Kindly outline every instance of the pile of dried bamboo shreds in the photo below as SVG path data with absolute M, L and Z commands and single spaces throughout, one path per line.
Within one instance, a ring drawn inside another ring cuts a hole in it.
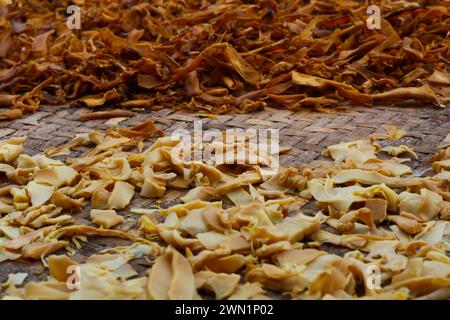
M 0 169 L 10 181 L 0 191 L 0 261 L 40 259 L 51 275 L 44 282 L 28 281 L 26 272 L 10 274 L 7 282 L 1 285 L 1 296 L 5 299 L 198 299 L 213 297 L 217 299 L 260 299 L 274 297 L 274 292 L 296 299 L 450 299 L 450 245 L 444 240 L 450 233 L 450 134 L 431 161 L 436 175 L 422 178 L 413 176 L 406 158 L 395 157 L 401 155 L 416 157 L 415 152 L 406 146 L 380 146 L 376 141 L 399 139 L 405 132 L 388 127 L 385 134 L 372 135 L 366 139 L 329 146 L 323 154 L 333 160 L 313 163 L 294 168 L 282 168 L 270 174 L 264 169 L 274 158 L 267 153 L 256 166 L 240 164 L 236 150 L 251 147 L 249 140 L 229 148 L 220 140 L 214 140 L 214 150 L 226 150 L 238 161 L 234 164 L 211 164 L 183 159 L 179 137 L 162 137 L 146 148 L 144 139 L 159 133 L 150 121 L 131 129 L 120 129 L 79 135 L 66 145 L 48 149 L 44 153 L 30 156 L 23 153 L 24 138 L 12 138 L 0 143 Z M 77 263 L 70 257 L 86 244 L 90 236 L 119 237 L 130 241 L 129 246 L 113 247 Z M 161 199 L 174 190 L 185 190 L 178 204 L 168 207 L 129 208 L 132 197 Z M 123 213 L 139 215 L 140 228 L 124 231 L 119 228 L 124 222 Z M 80 145 L 91 147 L 84 155 L 59 161 L 52 158 L 58 155 L 68 155 Z M 74 219 L 74 213 L 91 207 L 90 220 L 82 224 Z M 139 274 L 129 262 L 139 258 L 147 260 L 147 270 Z M 329 248 L 341 248 L 339 256 Z M 314 206 L 306 211 L 303 206 Z
M 17 0 L 0 7 L 0 107 L 4 108 L 0 115 L 2 119 L 16 118 L 38 109 L 41 104 L 63 104 L 68 102 L 93 108 L 112 106 L 123 108 L 148 108 L 177 107 L 214 113 L 256 111 L 267 105 L 295 109 L 311 106 L 323 111 L 337 105 L 411 102 L 415 104 L 445 106 L 449 100 L 449 53 L 450 5 L 448 1 L 369 1 L 380 6 L 382 14 L 380 29 L 369 29 L 367 25 L 367 1 L 328 0 L 294 1 L 261 0 L 250 3 L 238 0 L 200 1 L 161 0 L 157 1 L 82 0 L 64 1 Z M 66 8 L 73 3 L 81 8 L 81 30 L 68 29 Z

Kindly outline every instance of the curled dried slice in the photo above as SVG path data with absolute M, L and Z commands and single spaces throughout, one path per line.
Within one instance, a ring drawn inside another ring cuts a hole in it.
M 0 162 L 5 163 L 9 163 L 16 159 L 16 158 L 20 156 L 24 149 L 23 146 L 26 140 L 26 138 L 22 138 L 18 137 L 19 138 L 13 138 L 6 140 L 0 141 Z
M 337 81 L 325 79 L 294 71 L 291 73 L 292 77 L 292 83 L 302 86 L 313 87 L 321 89 L 325 89 L 326 87 L 330 87 L 336 90 L 340 95 L 353 101 L 357 103 L 367 103 L 372 101 L 372 97 L 369 95 L 361 93 L 353 88 L 353 87 L 343 83 Z
M 94 236 L 92 235 L 106 236 L 117 237 L 130 240 L 134 240 L 138 238 L 137 237 L 129 233 L 124 232 L 116 230 L 103 229 L 99 229 L 94 227 L 79 225 L 73 225 L 69 226 L 65 226 L 52 232 L 47 235 L 47 239 L 57 239 L 64 236 L 68 237 L 72 237 L 74 235 L 88 235 Z
M 90 112 L 84 113 L 79 116 L 80 121 L 87 121 L 97 119 L 106 119 L 118 117 L 130 117 L 134 115 L 135 115 L 135 113 L 130 111 L 124 110 L 116 110 L 112 111 L 106 111 Z
M 398 205 L 400 210 L 413 214 L 419 218 L 424 221 L 428 221 L 432 219 L 440 213 L 441 209 L 440 204 L 443 200 L 441 196 L 434 192 L 424 188 L 420 189 L 420 194 L 412 193 L 406 191 L 399 194 L 399 203 Z
M 289 241 L 280 241 L 270 244 L 263 244 L 262 246 L 255 250 L 254 254 L 259 257 L 262 258 L 268 258 L 272 257 L 281 252 L 283 252 L 287 250 L 289 250 L 293 247 Z
M 450 171 L 450 158 L 449 160 L 445 160 L 437 161 L 433 162 L 432 167 L 435 172 L 440 172 L 445 170 L 446 171 Z
M 165 215 L 169 215 L 171 213 L 175 213 L 180 217 L 184 216 L 194 209 L 198 209 L 203 208 L 211 204 L 210 202 L 204 201 L 197 200 L 183 204 L 175 205 L 170 207 L 166 209 L 161 209 L 159 210 L 161 214 Z M 217 206 L 222 207 L 222 203 L 220 202 L 213 202 L 212 204 Z
M 189 190 L 187 194 L 183 197 L 180 198 L 180 200 L 186 203 L 196 200 L 208 201 L 212 199 L 214 195 L 214 189 L 211 187 L 203 186 L 199 186 Z
M 227 242 L 228 238 L 226 235 L 213 231 L 207 231 L 209 232 L 200 233 L 196 234 L 196 237 L 202 245 L 202 246 L 208 250 L 214 250 L 218 248 Z
M 291 242 L 295 242 L 300 241 L 310 236 L 316 232 L 320 229 L 320 222 L 317 218 L 313 217 L 309 217 L 301 214 L 294 217 L 287 217 L 281 222 L 275 225 L 276 228 L 287 235 L 287 239 Z
M 413 258 L 408 261 L 407 268 L 401 273 L 392 277 L 392 284 L 386 289 L 393 289 L 403 287 L 405 287 L 409 289 L 410 294 L 416 297 L 434 292 L 442 288 L 448 288 L 450 284 L 449 274 L 450 270 L 447 264 L 432 262 L 434 261 L 426 261 L 421 258 Z
M 89 170 L 98 174 L 100 178 L 108 179 L 121 180 L 127 180 L 131 177 L 132 171 L 129 163 L 126 158 L 118 157 L 113 158 L 107 158 L 91 167 Z
M 200 289 L 206 289 L 211 290 L 214 294 L 216 299 L 224 299 L 231 295 L 235 291 L 238 286 L 240 280 L 240 276 L 236 274 L 216 273 L 209 271 L 201 271 L 195 274 L 195 282 L 197 290 Z
M 388 220 L 393 222 L 403 231 L 409 234 L 413 235 L 419 233 L 423 230 L 422 224 L 415 219 L 410 217 L 398 215 L 396 216 L 392 215 L 390 215 L 386 217 Z
M 130 202 L 134 194 L 134 186 L 126 182 L 122 181 L 118 181 L 114 183 L 114 188 L 108 200 L 107 204 L 109 209 L 122 209 L 126 207 Z
M 195 299 L 197 295 L 194 275 L 188 260 L 175 250 L 169 248 L 165 253 L 157 258 L 149 273 L 148 286 L 148 293 L 151 298 L 161 300 L 173 299 L 174 300 L 188 300 Z
M 311 194 L 315 199 L 321 202 L 327 203 L 331 205 L 336 209 L 342 211 L 348 211 L 353 202 L 364 200 L 364 197 L 357 194 L 357 191 L 364 192 L 365 188 L 358 185 L 351 186 L 339 188 L 334 188 L 333 183 L 331 179 L 327 179 L 324 185 L 320 180 L 313 179 L 308 182 L 308 187 Z
M 21 235 L 11 240 L 7 241 L 2 244 L 2 247 L 6 249 L 11 251 L 15 251 L 20 249 L 26 245 L 33 242 L 35 240 L 41 238 L 43 238 L 46 233 L 55 229 L 54 227 L 46 227 L 48 228 L 43 228 L 36 230 L 31 231 L 27 233 Z
M 30 282 L 25 286 L 24 291 L 24 298 L 31 300 L 66 300 L 69 298 L 69 294 L 70 290 L 67 288 L 67 284 L 63 282 L 51 281 L 45 282 Z
M 0 200 L 0 214 L 6 213 L 10 213 L 17 209 L 18 204 L 16 204 L 13 206 Z M 26 202 L 24 208 L 28 207 L 28 205 Z
M 223 210 L 220 208 L 212 204 L 210 204 L 201 210 L 201 212 L 203 220 L 209 229 L 214 230 L 218 232 L 225 233 L 230 230 L 230 226 L 226 224 L 224 220 L 223 219 Z
M 319 257 L 327 254 L 327 252 L 314 249 L 290 249 L 277 254 L 272 257 L 272 259 L 277 265 L 282 266 L 286 266 L 305 265 Z
M 54 187 L 49 185 L 39 183 L 35 182 L 30 182 L 25 188 L 27 192 L 27 195 L 30 197 L 32 206 L 34 207 L 38 207 L 44 204 L 48 201 L 49 201 L 54 191 Z
M 40 169 L 36 171 L 33 181 L 37 183 L 49 184 L 57 188 L 66 185 L 71 185 L 78 175 L 77 171 L 70 167 L 62 165 L 61 166 L 57 165 L 52 165 L 45 168 Z
M 194 251 L 202 250 L 204 246 L 200 240 L 191 238 L 183 237 L 178 229 L 180 226 L 180 221 L 176 213 L 170 213 L 166 218 L 164 222 L 157 225 L 155 230 L 164 241 L 178 249 L 189 248 Z
M 377 172 L 373 171 L 369 171 L 357 169 L 349 169 L 347 170 L 343 170 L 338 173 L 331 178 L 332 181 L 337 184 L 343 184 L 350 181 L 357 182 L 363 184 L 373 185 L 378 184 L 384 184 L 390 187 L 400 187 L 419 186 L 423 184 L 422 179 L 418 178 L 402 178 L 388 177 Z
M 213 251 L 209 250 L 204 250 L 195 256 L 192 255 L 188 256 L 189 261 L 192 266 L 194 270 L 210 270 L 217 273 L 234 273 L 241 269 L 249 261 L 249 257 L 246 257 L 240 254 L 231 254 L 231 250 L 228 248 L 219 248 Z
M 293 168 L 282 168 L 275 174 L 267 180 L 263 182 L 260 186 L 261 187 L 267 190 L 274 190 L 282 192 L 302 190 L 306 187 L 307 178 L 297 169 Z
M 194 236 L 200 233 L 208 232 L 209 228 L 208 227 L 204 221 L 202 213 L 202 209 L 192 209 L 189 214 L 182 218 L 180 224 L 180 229 L 188 233 L 192 236 Z
M 374 199 L 369 199 L 365 200 L 364 205 L 364 207 L 368 208 L 371 212 L 373 221 L 377 224 L 383 221 L 387 215 L 387 211 L 388 203 L 385 199 L 373 198 Z
M 255 297 L 257 297 L 265 293 L 265 291 L 262 287 L 262 285 L 258 282 L 246 282 L 248 283 L 238 285 L 237 289 L 236 290 L 232 295 L 228 297 L 228 300 L 244 300 L 251 299 Z
M 408 262 L 408 258 L 401 254 L 397 254 L 396 249 L 397 241 L 380 241 L 372 242 L 369 247 L 370 251 L 365 259 L 373 263 L 378 262 L 384 270 L 386 270 L 397 273 L 400 272 L 406 268 Z
M 81 273 L 81 290 L 67 292 L 59 286 L 70 278 L 66 271 L 76 263 L 65 256 L 50 256 L 48 264 L 52 278 L 42 283 L 31 282 L 23 289 L 10 287 L 4 294 L 11 298 L 112 299 L 198 299 L 208 290 L 218 299 L 235 298 L 266 299 L 264 288 L 299 299 L 313 299 L 358 298 L 364 286 L 364 298 L 425 298 L 446 296 L 449 260 L 445 253 L 450 249 L 446 241 L 450 228 L 447 222 L 450 195 L 445 171 L 431 178 L 401 177 L 412 172 L 401 159 L 379 160 L 375 154 L 380 148 L 375 139 L 398 139 L 404 132 L 388 129 L 386 134 L 370 136 L 370 141 L 361 140 L 332 146 L 325 152 L 338 162 L 322 161 L 297 168 L 282 168 L 276 172 L 269 172 L 263 167 L 271 156 L 254 166 L 222 163 L 216 166 L 184 158 L 179 151 L 182 140 L 162 137 L 146 150 L 143 140 L 153 130 L 150 122 L 129 130 L 110 129 L 105 132 L 91 132 L 82 144 L 95 146 L 85 157 L 62 162 L 39 154 L 32 157 L 21 154 L 10 162 L 0 164 L 10 182 L 0 189 L 0 261 L 20 258 L 40 259 L 64 247 L 71 253 L 75 250 L 67 244 L 70 238 L 78 249 L 89 235 L 124 238 L 133 242 L 126 246 L 110 248 L 88 257 L 86 262 L 75 266 Z M 127 232 L 109 229 L 124 221 L 112 208 L 127 208 L 136 190 L 143 196 L 159 199 L 148 202 L 175 201 L 188 189 L 182 203 L 162 208 L 156 205 L 130 211 L 140 215 L 140 229 Z M 102 228 L 80 225 L 76 213 L 86 204 L 92 204 L 91 219 Z M 369 289 L 367 269 L 372 266 L 379 267 L 382 279 L 380 289 Z M 302 77 L 307 86 L 322 90 L 334 86 L 320 78 Z M 138 258 L 140 269 L 148 265 L 149 273 L 139 277 L 130 260 Z M 224 92 L 208 90 L 207 97 L 223 97 Z M 431 160 L 443 160 L 449 157 L 445 149 Z M 149 239 L 161 241 L 161 246 L 138 237 L 138 231 Z M 285 84 L 275 85 L 263 90 L 282 90 Z M 220 51 L 205 53 L 209 58 L 223 55 Z M 217 77 L 233 86 L 236 80 Z M 410 265 L 411 259 L 421 259 L 414 265 Z M 20 145 L 21 140 L 7 142 Z M 155 256 L 155 264 L 147 260 Z M 349 88 L 340 87 L 340 94 Z M 191 151 L 195 143 L 187 146 Z M 215 198 L 225 201 L 211 202 Z
M 399 159 L 382 160 L 376 159 L 371 159 L 362 164 L 358 164 L 356 168 L 371 171 L 375 171 L 384 175 L 389 176 L 393 176 L 397 177 L 402 176 L 406 174 L 411 174 L 412 172 L 411 168 L 401 163 Z
M 61 146 L 57 147 L 52 147 L 45 149 L 44 153 L 48 156 L 51 157 L 61 155 L 65 155 L 70 154 L 71 149 L 77 146 L 81 145 L 85 145 L 89 143 L 90 141 L 88 134 L 84 133 L 83 133 L 75 135 L 75 136 L 72 140 L 65 144 Z
M 377 102 L 384 101 L 382 102 L 400 100 L 414 99 L 428 101 L 439 107 L 445 108 L 445 101 L 430 88 L 432 87 L 426 85 L 419 87 L 411 87 L 397 88 L 386 92 L 375 94 L 373 96 L 373 101 Z
M 151 198 L 159 198 L 163 196 L 166 191 L 166 182 L 161 179 L 158 179 L 153 176 L 148 176 L 150 177 L 146 177 L 142 186 L 140 194 L 141 196 Z
M 84 199 L 82 198 L 78 199 L 74 199 L 66 195 L 60 191 L 55 191 L 52 195 L 50 200 L 52 204 L 63 209 L 69 210 L 78 209 L 80 208 L 83 203 Z
M 103 210 L 93 209 L 90 211 L 90 215 L 93 222 L 94 223 L 98 225 L 108 229 L 113 227 L 123 222 L 124 218 L 116 213 L 115 210 Z
M 345 213 L 341 216 L 337 222 L 336 228 L 341 232 L 345 233 L 349 233 L 350 231 L 354 230 L 355 226 L 354 223 L 357 221 L 361 221 L 368 226 L 369 230 L 373 231 L 375 228 L 375 223 L 374 223 L 371 210 L 368 208 L 364 207 L 359 209 Z
M 91 107 L 95 107 L 100 106 L 104 104 L 108 101 L 110 101 L 118 98 L 119 96 L 116 90 L 114 89 L 101 94 L 89 96 L 86 96 L 78 100 L 81 102 L 85 104 L 86 106 Z
M 26 245 L 22 248 L 22 256 L 25 258 L 39 259 L 56 251 L 67 246 L 69 242 L 65 241 L 42 242 L 37 241 Z
M 69 269 L 67 269 L 71 266 L 73 266 L 77 265 L 77 263 L 70 259 L 68 256 L 64 255 L 52 255 L 48 257 L 47 261 L 50 273 L 56 280 L 65 282 L 70 275 Z
M 415 236 L 416 241 L 417 240 L 424 241 L 431 244 L 441 243 L 444 239 L 445 234 L 449 233 L 446 230 L 447 226 L 449 222 L 445 221 L 430 221 L 426 223 L 423 231 Z
M 269 264 L 261 264 L 263 265 L 254 267 L 248 271 L 246 275 L 246 279 L 251 282 L 258 282 L 262 284 L 264 288 L 284 292 L 301 291 L 307 286 L 307 282 L 305 280 L 302 276 L 301 273 L 292 268 L 282 268 Z
M 341 246 L 347 247 L 351 249 L 360 249 L 366 246 L 368 240 L 358 235 L 337 235 L 324 230 L 320 230 L 311 236 L 312 239 L 321 243 L 328 243 L 336 245 Z
M 405 153 L 411 156 L 412 158 L 417 160 L 418 158 L 417 154 L 411 149 L 407 146 L 405 145 L 401 145 L 397 147 L 389 146 L 382 148 L 381 151 L 385 152 L 392 156 L 396 156 L 395 157 L 401 154 Z

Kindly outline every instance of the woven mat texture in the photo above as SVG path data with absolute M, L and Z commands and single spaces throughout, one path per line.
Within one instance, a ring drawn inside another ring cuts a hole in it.
M 120 123 L 120 126 L 133 126 L 151 117 L 167 135 L 177 128 L 192 130 L 194 121 L 201 120 L 203 129 L 251 128 L 262 129 L 266 128 L 279 129 L 281 146 L 292 146 L 289 152 L 280 156 L 280 163 L 284 166 L 294 166 L 321 158 L 321 152 L 328 146 L 332 144 L 364 138 L 371 133 L 383 132 L 382 125 L 393 125 L 408 131 L 406 136 L 388 144 L 395 145 L 406 144 L 419 154 L 419 160 L 409 163 L 414 169 L 414 175 L 426 175 L 428 166 L 423 160 L 436 151 L 436 147 L 450 131 L 450 108 L 442 109 L 419 107 L 379 107 L 375 108 L 361 107 L 351 107 L 349 111 L 338 113 L 321 113 L 309 110 L 303 110 L 297 112 L 267 108 L 260 112 L 249 114 L 234 114 L 220 115 L 215 118 L 202 117 L 185 111 L 166 109 L 155 111 L 146 110 Z M 112 126 L 106 124 L 107 120 L 94 120 L 86 122 L 79 122 L 79 115 L 90 110 L 82 108 L 44 106 L 37 112 L 16 120 L 0 122 L 0 139 L 16 136 L 29 137 L 25 145 L 27 154 L 35 154 L 50 146 L 58 146 L 70 140 L 76 133 L 107 129 Z M 47 276 L 47 272 L 40 261 L 34 262 L 19 260 L 0 264 L 0 282 L 5 282 L 9 273 L 20 272 L 30 272 L 28 280 L 39 279 L 44 280 Z M 75 255 L 73 259 L 80 262 L 84 261 L 87 256 L 112 246 L 125 245 L 126 241 L 113 238 L 91 237 Z M 126 221 L 118 227 L 123 231 L 138 227 L 137 216 L 123 210 L 120 214 L 124 215 Z M 76 214 L 77 223 L 89 223 L 89 206 L 84 211 Z M 144 272 L 148 267 L 148 261 L 138 259 L 132 263 L 138 272 Z M 165 199 L 163 206 L 168 206 L 176 203 L 180 193 L 172 192 Z M 130 206 L 141 207 L 154 203 L 154 200 L 146 200 L 136 197 Z M 75 153 L 83 153 L 83 149 L 77 149 Z

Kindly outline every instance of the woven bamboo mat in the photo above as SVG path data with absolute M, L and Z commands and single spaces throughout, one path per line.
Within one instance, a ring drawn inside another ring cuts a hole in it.
M 407 135 L 389 144 L 394 145 L 406 144 L 419 154 L 419 160 L 408 164 L 414 167 L 414 175 L 425 175 L 427 166 L 419 166 L 428 156 L 436 151 L 436 147 L 450 131 L 450 108 L 445 109 L 401 107 L 352 107 L 349 111 L 331 114 L 305 110 L 297 112 L 267 108 L 260 112 L 251 114 L 234 114 L 220 115 L 215 118 L 201 117 L 192 113 L 170 109 L 154 111 L 146 110 L 120 123 L 120 126 L 132 126 L 141 122 L 150 117 L 168 134 L 177 128 L 192 130 L 194 121 L 201 120 L 203 129 L 251 128 L 260 129 L 279 129 L 281 146 L 292 146 L 289 152 L 280 156 L 280 163 L 284 166 L 294 166 L 321 158 L 321 153 L 327 145 L 364 138 L 371 133 L 383 132 L 382 125 L 393 125 L 407 131 Z M 44 107 L 38 112 L 13 121 L 0 122 L 0 139 L 16 136 L 27 136 L 26 150 L 27 154 L 34 154 L 48 147 L 60 145 L 70 140 L 76 133 L 107 129 L 112 126 L 107 124 L 107 120 L 94 120 L 82 123 L 78 119 L 80 114 L 90 110 L 81 108 L 59 107 Z M 5 281 L 9 273 L 20 272 L 29 272 L 28 280 L 38 279 L 43 280 L 48 276 L 41 262 L 19 261 L 0 263 L 0 282 Z M 128 242 L 119 239 L 91 237 L 75 255 L 73 260 L 83 262 L 87 256 L 112 246 L 123 245 Z M 125 210 L 120 212 L 125 218 L 125 222 L 118 227 L 123 231 L 138 227 L 137 217 Z M 85 208 L 84 211 L 76 214 L 77 223 L 89 223 L 89 208 Z M 137 260 L 132 263 L 138 272 L 148 269 L 148 261 Z M 163 206 L 168 206 L 176 202 L 180 195 L 175 192 L 168 195 Z M 142 207 L 152 204 L 152 200 L 134 199 L 131 206 Z

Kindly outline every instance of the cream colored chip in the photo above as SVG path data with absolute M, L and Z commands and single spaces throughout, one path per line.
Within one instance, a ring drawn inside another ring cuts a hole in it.
M 202 271 L 195 274 L 195 282 L 197 290 L 202 288 L 210 290 L 215 294 L 215 298 L 220 300 L 226 298 L 236 291 L 240 280 L 240 276 L 236 274 L 216 273 L 209 271 Z
M 413 159 L 417 160 L 418 158 L 417 154 L 410 148 L 408 146 L 404 145 L 401 145 L 397 147 L 392 146 L 388 146 L 381 149 L 382 152 L 385 152 L 392 156 L 396 157 L 397 156 L 405 153 L 413 158 Z
M 432 159 L 434 169 L 441 172 L 434 177 L 422 178 L 411 176 L 412 170 L 398 158 L 377 160 L 377 139 L 397 139 L 406 132 L 389 127 L 385 128 L 386 133 L 370 135 L 369 139 L 337 144 L 329 147 L 324 153 L 334 159 L 271 172 L 265 167 L 274 161 L 273 155 L 265 154 L 255 166 L 194 161 L 183 157 L 182 148 L 194 149 L 199 144 L 183 145 L 179 138 L 162 137 L 145 150 L 146 125 L 140 125 L 130 129 L 110 129 L 105 132 L 92 132 L 76 138 L 64 146 L 47 150 L 49 154 L 67 153 L 73 146 L 93 144 L 93 148 L 82 157 L 57 161 L 41 154 L 31 157 L 22 153 L 23 138 L 0 142 L 1 170 L 10 181 L 0 191 L 0 262 L 19 258 L 40 259 L 50 270 L 48 281 L 25 283 L 23 288 L 10 285 L 4 288 L 3 299 L 201 299 L 207 290 L 217 299 L 267 299 L 266 290 L 294 299 L 448 298 L 449 259 L 446 254 L 450 248 L 446 241 L 450 228 L 448 223 L 450 194 L 445 168 L 450 155 L 448 150 L 442 149 Z M 58 250 L 67 250 L 70 256 L 90 240 L 89 236 L 119 237 L 128 242 L 125 246 L 109 248 L 78 263 L 64 255 L 45 257 Z M 140 209 L 130 209 L 131 213 L 139 214 L 140 229 L 123 231 L 112 229 L 125 220 L 114 209 L 127 209 L 136 191 L 140 200 L 147 198 Z M 243 160 L 241 150 L 247 146 L 254 150 L 257 146 L 244 139 L 237 148 L 226 151 L 227 156 L 236 156 L 237 162 Z M 81 288 L 69 291 L 66 282 L 70 277 L 68 268 L 79 271 Z M 380 288 L 369 286 L 368 268 L 378 268 L 380 277 Z M 92 222 L 101 228 L 89 226 L 76 213 L 87 209 L 94 208 L 90 212 Z M 409 148 L 401 146 L 381 149 L 395 156 L 405 151 L 415 156 Z M 318 78 L 297 74 L 296 82 L 317 84 Z M 140 273 L 130 261 L 137 258 L 146 272 Z M 222 141 L 211 146 L 226 146 Z M 342 256 L 333 253 L 335 248 Z
M 406 191 L 399 194 L 399 210 L 414 214 L 417 217 L 424 221 L 430 220 L 437 216 L 441 210 L 440 204 L 442 203 L 443 199 L 440 195 L 434 192 L 424 188 L 420 190 L 420 194 L 412 193 Z
M 114 183 L 114 188 L 107 202 L 108 209 L 122 209 L 126 207 L 130 202 L 134 195 L 134 187 L 130 184 L 126 182 L 122 181 L 118 181 Z
M 328 147 L 324 153 L 325 155 L 329 155 L 338 163 L 350 160 L 356 163 L 363 163 L 370 159 L 374 159 L 376 158 L 375 154 L 376 148 L 367 142 L 362 140 L 355 141 L 333 145 Z
M 175 300 L 194 299 L 197 295 L 194 276 L 188 260 L 175 250 L 169 248 L 164 255 L 157 258 L 149 273 L 148 288 L 148 293 L 151 298 L 159 300 Z
M 28 197 L 30 197 L 32 206 L 37 207 L 42 205 L 46 203 L 51 197 L 54 191 L 54 186 L 45 184 L 39 183 L 32 181 L 33 182 L 29 182 L 25 188 L 27 192 Z
M 21 140 L 13 141 L 11 139 L 7 141 L 1 141 L 0 144 L 0 162 L 4 162 L 9 163 L 16 159 L 22 153 L 24 149 L 22 145 L 23 142 L 24 144 L 24 140 L 20 141 Z M 17 139 L 21 139 L 19 138 L 14 138 Z M 12 142 L 17 142 L 15 143 Z

